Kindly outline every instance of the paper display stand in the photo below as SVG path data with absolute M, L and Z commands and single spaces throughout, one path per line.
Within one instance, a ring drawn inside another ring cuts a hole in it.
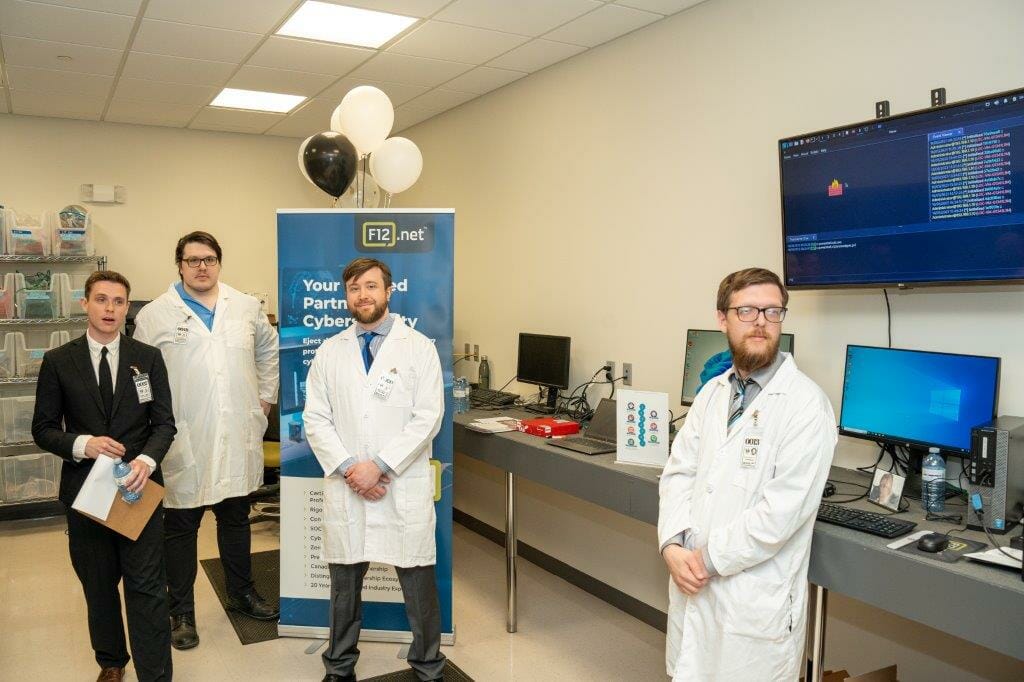
M 624 389 L 618 391 L 616 397 L 616 424 L 617 444 L 616 463 L 635 464 L 662 468 L 667 461 L 669 453 L 669 423 L 668 394 L 664 393 L 631 390 Z

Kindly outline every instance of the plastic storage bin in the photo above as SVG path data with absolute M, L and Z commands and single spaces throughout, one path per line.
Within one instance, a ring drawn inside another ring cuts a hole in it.
M 26 276 L 18 272 L 22 279 L 16 294 L 16 300 L 17 316 L 22 319 L 52 319 L 60 316 L 59 278 L 55 275 L 51 275 L 49 286 L 45 288 L 29 288 L 28 282 L 34 275 Z
M 73 207 L 69 206 L 60 211 L 50 211 L 44 214 L 43 223 L 49 238 L 53 255 L 58 256 L 92 256 L 95 252 L 93 241 L 93 229 L 91 221 L 91 216 L 80 207 Z
M 9 332 L 0 336 L 0 341 L 3 341 L 0 345 L 0 378 L 10 378 L 16 375 L 16 333 Z
M 13 255 L 50 256 L 50 242 L 48 230 L 33 216 L 20 215 L 12 209 L 5 209 L 4 226 L 4 235 L 7 253 Z
M 14 332 L 16 363 L 15 367 L 17 376 L 28 377 L 37 377 L 46 351 L 64 344 L 71 340 L 67 331 L 56 331 L 50 332 L 40 331 Z
M 54 499 L 58 496 L 61 468 L 61 459 L 49 453 L 37 453 L 0 458 L 0 504 L 12 504 L 38 500 Z
M 0 397 L 0 442 L 6 444 L 32 441 L 31 427 L 35 403 L 35 396 Z
M 55 273 L 55 288 L 59 293 L 59 317 L 84 317 L 85 313 L 80 305 L 80 301 L 84 296 L 84 290 L 85 282 L 92 273 Z
M 22 281 L 17 273 L 6 273 L 2 278 L 2 289 L 0 289 L 0 319 L 13 319 L 16 315 L 16 292 L 19 287 L 18 282 Z

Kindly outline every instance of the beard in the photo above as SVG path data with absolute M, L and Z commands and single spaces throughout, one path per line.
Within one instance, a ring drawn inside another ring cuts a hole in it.
M 352 310 L 353 317 L 361 324 L 366 325 L 373 324 L 379 321 L 387 311 L 388 302 L 386 301 L 380 304 L 375 304 L 373 308 L 368 312 L 364 312 L 357 307 Z
M 744 335 L 739 343 L 734 342 L 733 338 L 727 335 L 729 345 L 733 358 L 733 363 L 736 369 L 745 374 L 749 374 L 771 364 L 778 352 L 780 337 L 775 338 L 774 341 L 766 334 L 755 330 Z M 748 348 L 747 339 L 757 337 L 765 338 L 768 342 L 761 350 Z

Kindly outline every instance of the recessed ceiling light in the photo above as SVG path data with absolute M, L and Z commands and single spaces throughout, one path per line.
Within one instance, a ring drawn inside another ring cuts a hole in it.
M 374 48 L 379 47 L 415 23 L 418 19 L 382 12 L 355 8 L 311 0 L 306 0 L 276 33 L 283 36 L 297 37 L 349 45 Z
M 229 88 L 224 88 L 213 101 L 210 106 L 261 111 L 280 113 L 288 113 L 307 98 L 303 96 L 293 95 Z

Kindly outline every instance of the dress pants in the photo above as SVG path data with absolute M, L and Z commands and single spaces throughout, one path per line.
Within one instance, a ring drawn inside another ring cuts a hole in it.
M 129 641 L 138 679 L 143 682 L 172 680 L 171 637 L 166 597 L 166 578 L 163 554 L 163 509 L 159 505 L 136 541 L 132 541 L 67 507 L 69 550 L 73 567 L 82 584 L 86 598 L 90 640 L 99 667 L 125 667 L 130 659 L 126 645 L 118 583 L 123 579 Z
M 446 659 L 440 651 L 440 612 L 434 565 L 396 569 L 403 593 L 407 615 L 413 635 L 407 660 L 420 680 L 441 680 Z M 355 564 L 329 564 L 331 584 L 330 638 L 328 648 L 322 656 L 327 673 L 339 675 L 344 679 L 355 680 L 355 668 L 359 655 L 357 644 L 361 628 L 361 595 L 362 585 L 369 563 L 363 562 Z
M 175 616 L 195 611 L 194 596 L 194 585 L 197 574 L 197 538 L 205 507 L 187 509 L 166 509 L 164 516 L 165 541 L 164 546 L 167 569 L 167 594 L 170 615 Z M 217 537 L 221 560 L 224 567 L 228 596 L 243 597 L 253 589 L 251 562 L 251 536 L 249 516 L 250 506 L 248 496 L 225 499 L 211 506 L 217 521 Z

